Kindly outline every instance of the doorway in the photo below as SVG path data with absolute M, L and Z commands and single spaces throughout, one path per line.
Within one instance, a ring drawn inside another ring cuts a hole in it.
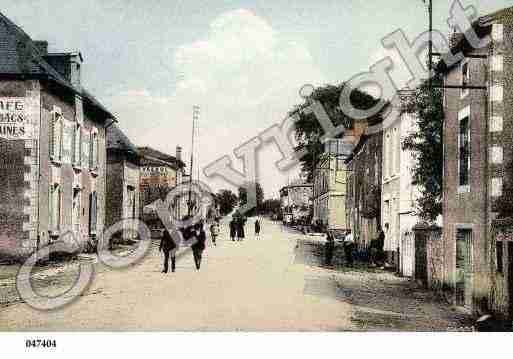
M 472 275 L 473 271 L 472 258 L 472 252 L 473 248 L 472 241 L 472 230 L 468 229 L 458 229 L 456 235 L 456 281 L 455 285 L 456 291 L 456 305 L 472 310 L 472 298 L 473 290 Z

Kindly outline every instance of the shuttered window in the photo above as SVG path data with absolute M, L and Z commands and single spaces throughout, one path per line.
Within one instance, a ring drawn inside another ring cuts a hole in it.
M 60 230 L 61 214 L 62 192 L 60 185 L 56 184 L 52 184 L 49 189 L 49 197 L 48 201 L 49 207 L 49 227 L 50 231 L 56 231 Z
M 51 160 L 58 162 L 62 161 L 62 148 L 63 126 L 62 117 L 58 113 L 54 113 L 52 118 L 50 122 L 50 131 L 49 146 L 50 156 Z
M 77 124 L 75 128 L 73 140 L 73 165 L 76 167 L 81 167 L 81 153 L 82 139 L 82 135 L 81 126 Z
M 98 168 L 98 152 L 99 154 L 98 147 L 98 134 L 95 132 L 91 132 L 90 139 L 90 168 L 94 170 Z

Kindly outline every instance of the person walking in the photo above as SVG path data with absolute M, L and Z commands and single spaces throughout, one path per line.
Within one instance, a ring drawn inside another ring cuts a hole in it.
M 236 235 L 236 224 L 234 219 L 232 217 L 232 219 L 229 223 L 230 233 L 230 237 L 232 241 L 235 241 Z
M 159 251 L 164 253 L 164 261 L 162 273 L 168 273 L 169 260 L 171 256 L 171 268 L 172 272 L 175 272 L 176 264 L 176 260 L 175 253 L 176 245 L 173 239 L 167 229 L 164 229 L 159 247 Z
M 210 226 L 211 238 L 212 242 L 214 246 L 217 246 L 216 241 L 217 238 L 220 232 L 219 225 L 217 221 L 217 220 Z
M 326 238 L 327 241 L 325 247 L 325 262 L 326 266 L 331 266 L 333 261 L 333 258 L 335 246 L 335 241 L 334 237 L 330 231 L 328 231 Z
M 353 266 L 354 261 L 353 256 L 354 247 L 355 243 L 351 230 L 348 230 L 344 240 L 344 249 L 345 257 L 346 261 L 349 266 Z
M 255 234 L 256 238 L 259 238 L 261 229 L 261 227 L 259 219 L 257 218 L 255 222 Z
M 237 231 L 237 237 L 238 241 L 243 241 L 245 238 L 245 224 L 246 220 L 244 217 L 240 217 L 238 220 L 237 227 L 236 225 Z
M 203 223 L 200 222 L 195 225 L 194 224 L 193 235 L 196 238 L 195 243 L 191 245 L 191 247 L 193 254 L 195 265 L 197 270 L 200 270 L 202 258 L 202 254 L 206 247 L 206 234 L 203 228 Z

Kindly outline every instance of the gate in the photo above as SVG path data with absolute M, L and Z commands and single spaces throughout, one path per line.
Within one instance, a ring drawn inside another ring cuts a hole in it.
M 415 249 L 414 234 L 412 231 L 408 231 L 401 234 L 400 252 L 400 275 L 407 277 L 413 277 L 414 273 L 415 259 Z

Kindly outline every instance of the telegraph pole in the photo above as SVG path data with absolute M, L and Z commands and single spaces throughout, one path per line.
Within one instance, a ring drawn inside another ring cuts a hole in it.
M 192 184 L 194 169 L 193 164 L 194 166 L 194 152 L 195 138 L 196 126 L 196 122 L 199 118 L 200 112 L 200 107 L 195 105 L 193 108 L 192 134 L 191 141 L 191 146 L 190 169 L 190 179 L 188 197 L 188 215 L 192 217 Z

